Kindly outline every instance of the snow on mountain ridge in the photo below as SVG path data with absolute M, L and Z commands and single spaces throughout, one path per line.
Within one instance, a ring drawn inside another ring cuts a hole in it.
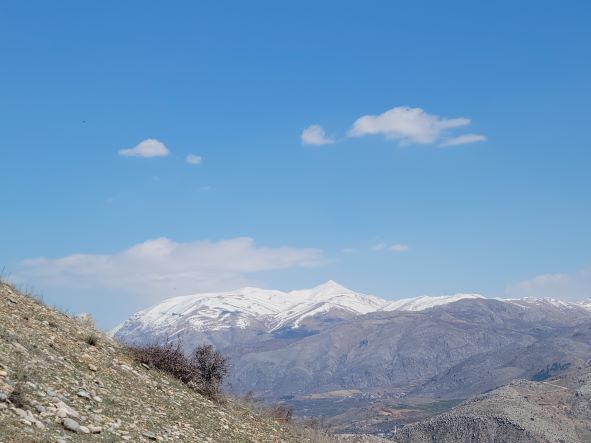
M 304 320 L 331 315 L 341 318 L 381 311 L 406 310 L 417 311 L 467 298 L 484 298 L 476 294 L 458 294 L 450 296 L 432 297 L 427 296 L 401 300 L 392 302 L 375 296 L 357 293 L 331 280 L 314 288 L 287 292 L 249 287 L 227 292 L 197 294 L 170 298 L 156 305 L 136 313 L 113 332 L 117 333 L 123 329 L 173 331 L 173 335 L 187 328 L 199 331 L 210 331 L 234 328 L 246 328 L 253 325 L 267 332 L 273 332 L 287 327 L 296 329 L 301 326 Z
M 441 305 L 451 303 L 465 299 L 485 299 L 485 297 L 479 294 L 464 294 L 463 293 L 445 296 L 422 296 L 398 300 L 389 303 L 381 310 L 386 311 L 394 311 L 398 310 L 403 311 L 420 311 Z

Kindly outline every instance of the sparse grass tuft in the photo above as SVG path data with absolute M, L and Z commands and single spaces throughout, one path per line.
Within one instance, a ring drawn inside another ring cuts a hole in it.
M 91 346 L 98 346 L 99 340 L 99 336 L 95 333 L 94 332 L 85 336 L 85 339 L 84 339 L 87 344 Z

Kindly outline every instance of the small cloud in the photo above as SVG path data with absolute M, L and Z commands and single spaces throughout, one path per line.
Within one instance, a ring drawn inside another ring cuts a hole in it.
M 160 182 L 161 179 L 160 178 L 158 175 L 154 175 L 151 177 L 152 181 L 156 182 Z
M 372 249 L 378 251 L 382 250 L 386 250 L 394 252 L 406 252 L 410 250 L 409 246 L 402 244 L 395 244 L 379 243 L 372 246 Z
M 342 253 L 349 254 L 355 252 L 355 250 L 354 248 L 346 247 L 341 250 Z
M 197 155 L 191 154 L 190 154 L 186 156 L 186 162 L 190 165 L 200 165 L 202 162 L 202 157 Z
M 119 150 L 119 155 L 123 156 L 132 157 L 145 157 L 143 158 L 161 157 L 166 156 L 170 154 L 170 152 L 165 145 L 161 142 L 157 140 L 153 139 L 146 139 L 141 142 L 133 148 Z
M 302 131 L 301 136 L 301 140 L 302 144 L 307 145 L 314 145 L 318 146 L 322 145 L 331 144 L 335 142 L 335 140 L 331 138 L 326 136 L 324 129 L 319 125 L 310 125 Z
M 392 245 L 391 245 L 387 248 L 389 251 L 398 252 L 406 252 L 410 250 L 409 246 L 402 244 L 394 244 Z
M 369 135 L 381 135 L 390 140 L 397 140 L 402 144 L 433 144 L 441 141 L 449 130 L 469 125 L 471 120 L 467 118 L 449 118 L 427 113 L 422 108 L 396 107 L 378 115 L 365 115 L 356 120 L 348 133 L 348 137 L 359 137 Z M 456 138 L 462 143 L 471 142 L 465 137 L 461 140 L 461 136 Z M 476 135 L 467 134 L 472 137 Z M 482 141 L 480 139 L 471 141 Z
M 443 146 L 452 146 L 465 144 L 477 142 L 486 141 L 487 139 L 485 136 L 477 134 L 466 134 L 455 137 L 452 137 L 445 140 L 440 144 Z

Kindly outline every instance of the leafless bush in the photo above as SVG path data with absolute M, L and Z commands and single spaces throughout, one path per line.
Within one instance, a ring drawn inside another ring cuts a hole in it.
M 21 383 L 17 383 L 14 387 L 8 398 L 8 399 L 15 407 L 19 408 L 23 408 L 26 403 L 24 385 Z
M 156 344 L 130 347 L 130 350 L 136 361 L 166 372 L 201 393 L 213 399 L 219 399 L 220 385 L 228 371 L 227 359 L 208 345 L 199 346 L 189 357 L 184 353 L 180 342 L 170 342 L 163 345 Z
M 201 345 L 195 349 L 191 356 L 191 361 L 195 366 L 201 378 L 203 389 L 205 394 L 211 397 L 215 397 L 219 395 L 220 386 L 229 369 L 227 359 L 214 349 L 212 345 Z

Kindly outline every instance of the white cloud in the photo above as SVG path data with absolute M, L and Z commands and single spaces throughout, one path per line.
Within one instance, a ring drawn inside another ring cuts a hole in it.
M 549 297 L 553 298 L 577 300 L 587 298 L 591 298 L 591 268 L 586 268 L 570 273 L 543 274 L 507 287 L 507 294 L 513 297 Z
M 429 114 L 420 108 L 396 107 L 378 115 L 365 115 L 356 120 L 347 134 L 351 137 L 359 137 L 367 135 L 383 135 L 386 139 L 397 140 L 404 144 L 431 144 L 440 142 L 449 130 L 470 125 L 470 118 L 451 118 L 441 117 L 433 114 Z M 465 139 L 462 143 L 468 143 Z
M 301 132 L 301 138 L 302 144 L 309 145 L 322 145 L 331 144 L 335 142 L 335 140 L 331 138 L 326 136 L 324 129 L 319 125 L 310 125 Z
M 355 252 L 355 250 L 354 248 L 346 247 L 344 248 L 342 248 L 341 251 L 342 253 L 349 254 Z
M 157 140 L 153 139 L 146 139 L 141 142 L 133 148 L 123 149 L 119 150 L 119 155 L 131 157 L 143 157 L 147 158 L 167 156 L 170 152 L 165 145 L 161 142 Z
M 471 143 L 485 141 L 488 139 L 485 136 L 476 134 L 466 134 L 458 136 L 445 139 L 441 144 L 443 146 L 451 146 Z
M 406 252 L 410 250 L 409 246 L 402 244 L 395 244 L 379 243 L 372 246 L 372 249 L 377 251 L 380 250 L 385 250 L 395 252 Z
M 15 276 L 18 281 L 33 282 L 37 285 L 94 290 L 101 287 L 122 291 L 154 299 L 209 290 L 226 290 L 249 284 L 249 275 L 259 272 L 300 267 L 312 267 L 325 263 L 321 250 L 311 248 L 269 247 L 257 247 L 251 238 L 235 238 L 218 242 L 202 241 L 187 243 L 178 243 L 166 238 L 159 238 L 141 243 L 120 252 L 106 255 L 92 254 L 77 254 L 55 259 L 41 258 L 27 260 L 21 263 Z
M 191 154 L 190 154 L 186 156 L 186 162 L 190 165 L 200 165 L 202 162 L 202 157 L 197 155 Z

